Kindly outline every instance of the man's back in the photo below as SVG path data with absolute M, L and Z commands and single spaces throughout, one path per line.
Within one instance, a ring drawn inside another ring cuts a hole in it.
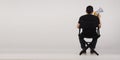
M 91 36 L 89 35 L 93 36 L 95 33 L 96 35 L 96 27 L 98 27 L 99 22 L 99 18 L 96 16 L 89 14 L 81 16 L 78 23 L 80 23 L 80 28 L 84 29 L 83 30 L 84 35 Z

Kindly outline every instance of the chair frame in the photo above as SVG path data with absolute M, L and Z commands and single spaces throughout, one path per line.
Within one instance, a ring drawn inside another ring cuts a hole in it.
M 87 42 L 84 40 L 86 45 L 87 45 L 85 49 L 80 52 L 80 56 L 81 55 L 85 52 L 83 51 L 86 51 L 89 47 L 93 52 L 94 53 L 98 56 L 99 54 L 92 48 L 90 46 L 92 42 Z M 98 26 L 97 33 L 98 35 L 99 33 L 99 35 L 98 39 L 100 36 L 100 31 Z M 79 34 L 80 34 L 81 30 L 81 27 L 79 30 Z M 79 36 L 79 37 L 80 37 L 81 36 Z

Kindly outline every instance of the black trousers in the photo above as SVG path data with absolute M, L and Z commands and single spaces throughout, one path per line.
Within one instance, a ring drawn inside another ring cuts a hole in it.
M 78 35 L 79 37 L 79 41 L 82 49 L 84 50 L 86 47 L 86 43 L 84 42 L 87 42 L 83 39 L 86 38 L 86 35 L 82 33 Z M 90 38 L 92 38 L 92 42 L 90 43 L 90 47 L 91 49 L 95 49 L 97 41 L 97 40 L 100 36 L 96 34 L 93 35 L 88 38 L 92 37 Z M 88 36 L 87 35 L 87 37 L 88 37 Z

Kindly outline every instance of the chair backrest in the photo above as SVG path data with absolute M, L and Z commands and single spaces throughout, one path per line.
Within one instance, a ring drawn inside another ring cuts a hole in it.
M 79 34 L 80 33 L 82 28 L 82 35 L 83 33 L 85 37 L 89 37 L 87 38 L 94 36 L 92 35 L 100 34 L 98 26 L 98 19 L 94 16 L 90 15 L 86 17 L 85 17 L 81 23 L 80 24 Z M 90 19 L 89 20 L 89 18 L 90 18 Z

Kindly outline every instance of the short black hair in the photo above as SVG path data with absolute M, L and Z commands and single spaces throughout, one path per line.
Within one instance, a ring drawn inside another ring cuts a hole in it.
M 87 5 L 86 12 L 89 14 L 93 12 L 93 8 L 90 4 L 88 7 Z

